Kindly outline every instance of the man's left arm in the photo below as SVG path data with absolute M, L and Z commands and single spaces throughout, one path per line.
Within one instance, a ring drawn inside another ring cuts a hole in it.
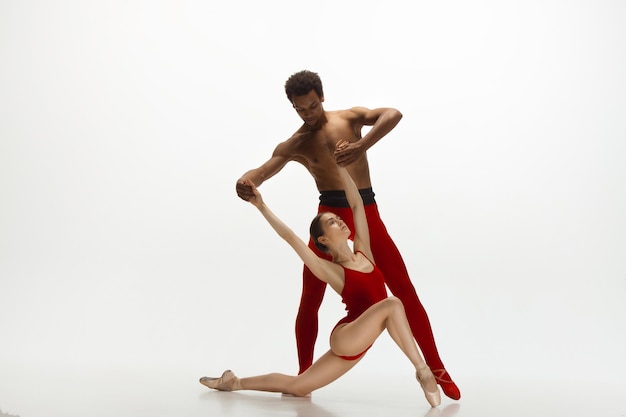
M 340 149 L 336 149 L 334 154 L 337 164 L 341 166 L 347 166 L 359 159 L 365 152 L 386 135 L 398 124 L 402 117 L 402 113 L 398 110 L 394 108 L 385 108 L 369 109 L 360 107 L 356 107 L 349 110 L 354 118 L 355 125 L 360 127 L 365 126 L 372 126 L 370 130 L 360 139 Z

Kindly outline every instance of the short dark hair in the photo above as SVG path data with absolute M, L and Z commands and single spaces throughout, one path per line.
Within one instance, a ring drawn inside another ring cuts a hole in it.
M 317 73 L 307 70 L 302 70 L 290 76 L 285 84 L 285 92 L 289 100 L 292 101 L 292 96 L 301 96 L 306 94 L 313 90 L 315 91 L 320 98 L 323 97 L 323 92 L 322 81 Z
M 319 242 L 318 238 L 324 234 L 321 219 L 321 217 L 327 213 L 323 212 L 316 215 L 312 221 L 310 225 L 310 237 L 314 243 L 317 248 L 324 253 L 328 253 L 329 249 L 327 246 Z

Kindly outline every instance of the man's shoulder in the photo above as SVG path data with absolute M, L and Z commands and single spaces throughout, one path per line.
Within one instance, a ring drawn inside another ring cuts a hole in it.
M 335 117 L 349 120 L 353 120 L 357 119 L 361 117 L 366 113 L 368 109 L 364 107 L 360 106 L 355 106 L 349 108 L 336 110 L 326 111 L 330 118 Z
M 302 143 L 312 136 L 313 136 L 314 132 L 304 127 L 302 127 L 295 132 L 287 139 L 281 142 L 276 146 L 275 153 L 285 156 L 292 156 L 296 153 L 298 148 L 302 145 Z

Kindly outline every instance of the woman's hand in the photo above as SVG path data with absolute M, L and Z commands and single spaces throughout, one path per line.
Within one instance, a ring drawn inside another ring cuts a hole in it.
M 340 140 L 336 142 L 335 149 L 335 154 L 336 154 L 347 147 L 349 144 L 349 142 L 345 140 Z
M 335 161 L 338 165 L 344 167 L 353 163 L 362 157 L 365 149 L 361 147 L 360 142 L 353 143 L 343 140 L 341 140 L 336 143 L 336 145 L 334 153 Z
M 252 195 L 247 201 L 254 205 L 257 208 L 264 204 L 261 194 L 256 187 L 254 183 L 250 180 L 247 179 L 242 181 L 243 184 L 248 187 L 252 190 Z

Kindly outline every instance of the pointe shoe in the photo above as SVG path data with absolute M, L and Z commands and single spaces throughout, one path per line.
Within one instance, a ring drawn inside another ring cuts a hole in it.
M 201 384 L 213 389 L 221 391 L 232 391 L 236 390 L 241 389 L 240 381 L 231 370 L 227 370 L 223 372 L 222 376 L 218 378 L 214 377 L 202 377 L 199 381 Z
M 432 371 L 438 384 L 440 385 L 445 395 L 454 400 L 458 400 L 462 397 L 459 389 L 455 383 L 452 380 L 448 372 L 444 369 L 436 369 Z
M 427 400 L 432 407 L 436 407 L 441 404 L 441 400 L 440 393 L 438 388 L 437 383 L 433 374 L 427 366 L 425 366 L 416 371 L 416 377 L 421 386 Z

